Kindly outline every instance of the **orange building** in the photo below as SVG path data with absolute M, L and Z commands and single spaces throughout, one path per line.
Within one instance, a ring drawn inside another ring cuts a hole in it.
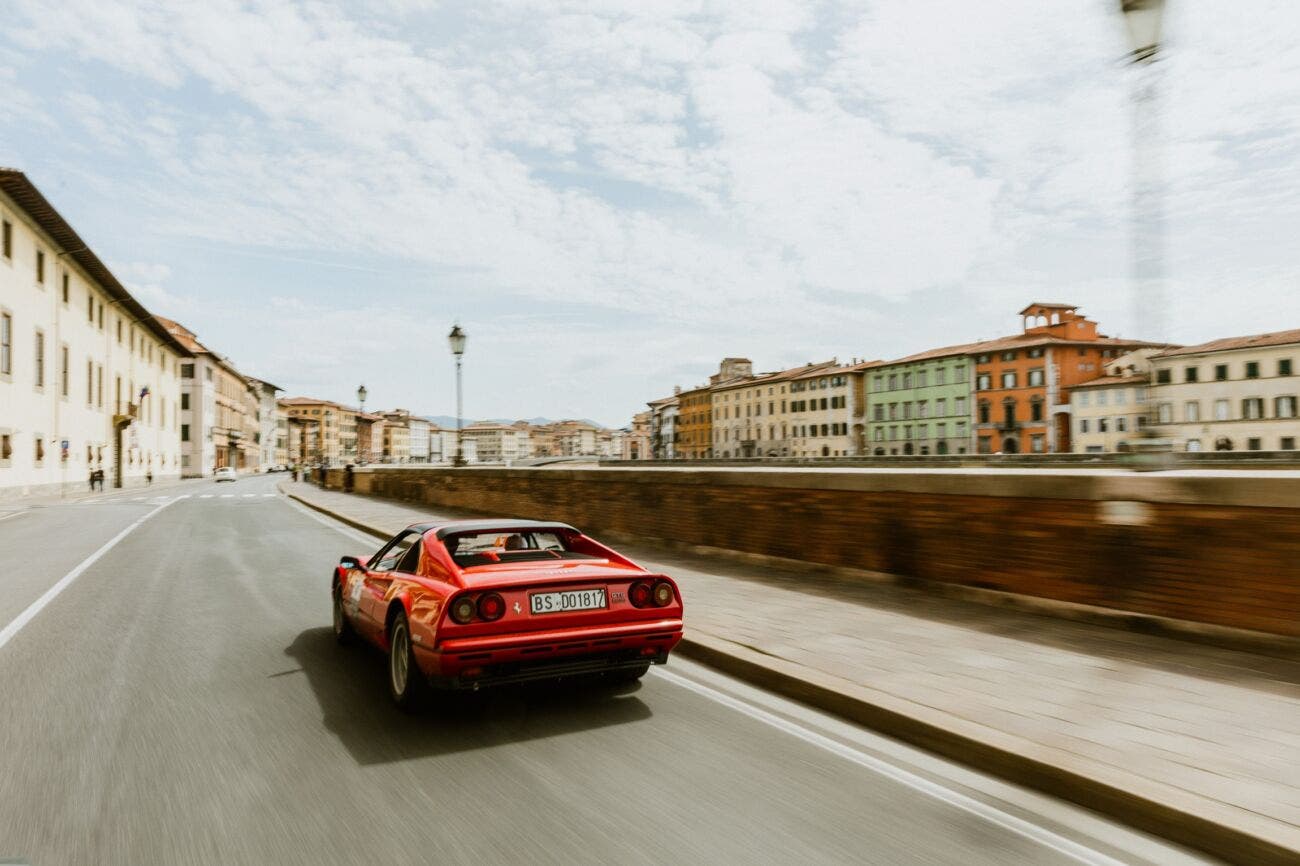
M 1099 376 L 1110 360 L 1136 348 L 1158 345 L 1142 341 L 1112 338 L 1100 335 L 1094 322 L 1077 313 L 1075 305 L 1034 303 L 1022 310 L 1023 332 L 1018 335 L 963 346 L 975 362 L 974 398 L 976 449 L 978 453 L 1070 452 L 1070 388 Z
M 682 392 L 677 396 L 679 404 L 676 426 L 678 437 L 676 452 L 678 456 L 688 459 L 696 459 L 712 456 L 712 438 L 713 434 L 712 413 L 712 394 L 709 386 L 706 386 Z

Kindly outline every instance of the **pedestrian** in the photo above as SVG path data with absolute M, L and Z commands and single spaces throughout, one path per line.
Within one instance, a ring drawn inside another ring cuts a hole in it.
M 96 479 L 96 471 L 92 468 L 89 472 L 89 489 L 92 493 L 95 491 Z
M 345 465 L 344 490 L 346 492 L 352 492 L 354 483 L 353 468 L 354 468 L 352 462 Z
M 147 485 L 152 485 L 152 473 L 151 468 L 146 470 L 146 481 Z

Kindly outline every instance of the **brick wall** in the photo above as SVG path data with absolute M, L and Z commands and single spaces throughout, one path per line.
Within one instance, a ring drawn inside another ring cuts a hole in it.
M 380 469 L 357 471 L 356 490 L 424 504 L 488 514 L 565 521 L 593 533 L 615 533 L 877 571 L 912 578 L 974 586 L 1193 621 L 1300 637 L 1300 477 L 1058 474 L 892 473 L 844 470 Z

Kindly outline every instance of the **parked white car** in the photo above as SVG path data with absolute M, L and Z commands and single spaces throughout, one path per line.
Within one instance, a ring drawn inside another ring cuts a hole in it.
M 221 467 L 216 470 L 214 477 L 217 482 L 228 481 L 233 482 L 237 480 L 237 474 L 233 467 Z

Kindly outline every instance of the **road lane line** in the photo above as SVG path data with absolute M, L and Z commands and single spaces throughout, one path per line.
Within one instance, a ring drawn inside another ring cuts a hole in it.
M 242 498 L 255 498 L 258 494 L 248 493 L 242 495 Z
M 159 505 L 125 528 L 79 564 L 52 586 L 0 631 L 0 650 L 22 628 L 79 576 L 137 528 L 177 500 L 171 499 Z
M 264 493 L 260 495 L 264 498 L 275 498 L 277 494 L 271 493 Z
M 222 494 L 221 493 L 220 498 L 234 498 L 235 494 Z
M 0 516 L 0 521 L 15 517 L 29 512 L 25 511 L 18 511 L 7 514 Z
M 656 675 L 770 726 L 894 780 L 924 794 L 979 817 L 1082 863 L 1109 866 L 1124 866 L 1123 861 L 1115 859 L 979 800 L 948 788 L 883 760 L 864 753 L 844 743 L 710 687 L 657 667 Z
M 201 498 L 206 499 L 213 498 L 213 494 L 202 494 L 198 497 Z

